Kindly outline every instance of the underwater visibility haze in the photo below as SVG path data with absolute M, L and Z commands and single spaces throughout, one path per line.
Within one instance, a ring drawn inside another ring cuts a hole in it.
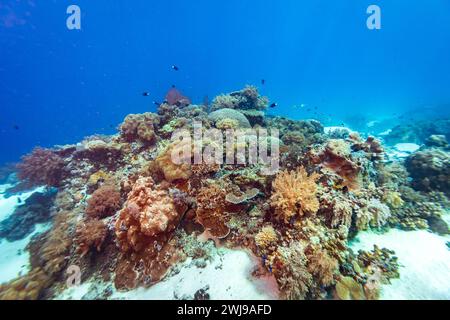
M 0 299 L 197 299 L 326 299 L 355 300 L 398 299 L 450 299 L 450 199 L 450 2 L 443 0 L 418 1 L 244 0 L 93 1 L 83 0 L 65 1 L 1 0 L 0 11 Z

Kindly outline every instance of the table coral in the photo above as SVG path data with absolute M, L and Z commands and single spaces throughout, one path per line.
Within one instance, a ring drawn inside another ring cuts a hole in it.
M 289 223 L 291 219 L 296 216 L 301 217 L 308 214 L 315 215 L 319 208 L 319 202 L 316 196 L 317 188 L 316 180 L 320 177 L 315 173 L 308 175 L 304 167 L 300 167 L 295 171 L 283 171 L 278 174 L 273 183 L 273 192 L 269 202 L 275 210 L 275 214 L 278 220 L 284 221 L 285 223 Z

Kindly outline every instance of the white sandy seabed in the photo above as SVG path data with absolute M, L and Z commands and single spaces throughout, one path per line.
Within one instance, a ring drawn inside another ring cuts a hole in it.
M 400 279 L 393 279 L 390 285 L 383 286 L 382 299 L 450 299 L 450 252 L 446 244 L 450 237 L 444 237 L 425 231 L 403 231 L 392 229 L 388 233 L 380 234 L 369 232 L 362 233 L 352 242 L 351 247 L 354 251 L 362 250 L 371 250 L 374 244 L 383 247 L 394 250 L 400 264 Z M 260 300 L 277 298 L 267 281 L 259 281 L 250 276 L 254 266 L 254 259 L 244 251 L 223 249 L 219 249 L 213 259 L 204 266 L 200 267 L 190 259 L 177 268 L 179 272 L 174 273 L 163 281 L 147 289 L 142 288 L 123 293 L 114 290 L 110 299 L 137 299 L 135 300 L 192 298 L 195 292 L 206 287 L 211 299 L 253 299 Z M 0 240 L 0 284 L 10 280 L 29 271 L 29 254 L 25 249 L 32 236 L 47 229 L 50 225 L 38 225 L 33 233 L 22 240 L 11 242 Z M 92 282 L 87 281 L 79 286 L 65 289 L 56 299 L 80 299 L 93 290 L 100 291 L 112 284 Z M 18 205 L 17 196 L 23 201 L 33 193 L 42 191 L 38 188 L 32 192 L 24 193 L 5 199 L 2 194 L 7 186 L 0 186 L 0 221 L 8 217 Z

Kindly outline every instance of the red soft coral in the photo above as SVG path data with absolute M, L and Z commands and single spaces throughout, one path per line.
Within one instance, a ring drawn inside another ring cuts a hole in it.
M 17 165 L 18 173 L 18 178 L 25 181 L 32 186 L 45 185 L 56 187 L 59 185 L 64 176 L 64 160 L 57 154 L 53 151 L 49 149 L 39 148 L 40 147 L 34 149 L 31 153 L 22 158 L 22 162 Z
M 87 215 L 93 218 L 102 218 L 113 215 L 120 208 L 121 204 L 121 196 L 119 191 L 113 185 L 106 184 L 97 189 L 88 200 L 88 205 L 86 211 Z

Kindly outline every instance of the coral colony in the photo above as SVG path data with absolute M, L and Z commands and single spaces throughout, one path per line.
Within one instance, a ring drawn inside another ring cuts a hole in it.
M 52 149 L 36 148 L 17 165 L 18 182 L 9 193 L 45 185 L 46 191 L 31 197 L 0 225 L 0 237 L 13 241 L 30 235 L 37 223 L 51 222 L 50 229 L 33 237 L 27 248 L 30 254 L 30 271 L 11 281 L 0 285 L 0 299 L 51 299 L 66 289 L 67 270 L 77 267 L 81 273 L 81 282 L 96 281 L 112 284 L 113 288 L 98 293 L 97 298 L 109 298 L 113 291 L 124 292 L 141 287 L 149 288 L 169 277 L 172 269 L 188 259 L 208 259 L 214 247 L 246 250 L 256 261 L 252 276 L 275 283 L 270 288 L 279 299 L 379 299 L 381 288 L 399 275 L 399 262 L 394 251 L 376 246 L 370 251 L 352 252 L 348 243 L 359 231 L 372 230 L 382 232 L 394 227 L 407 230 L 430 229 L 434 232 L 448 234 L 448 227 L 442 217 L 449 203 L 450 160 L 449 147 L 444 135 L 430 135 L 421 149 L 409 155 L 405 162 L 387 157 L 384 146 L 379 140 L 343 130 L 325 134 L 323 125 L 315 120 L 292 120 L 264 115 L 270 100 L 260 95 L 255 87 L 247 86 L 243 90 L 217 96 L 210 106 L 194 104 L 177 89 L 172 88 L 156 113 L 130 114 L 119 127 L 118 134 L 111 136 L 91 135 L 75 145 L 58 146 Z M 397 127 L 386 140 L 400 141 L 406 130 Z M 204 290 L 193 298 L 209 298 L 208 292 Z

